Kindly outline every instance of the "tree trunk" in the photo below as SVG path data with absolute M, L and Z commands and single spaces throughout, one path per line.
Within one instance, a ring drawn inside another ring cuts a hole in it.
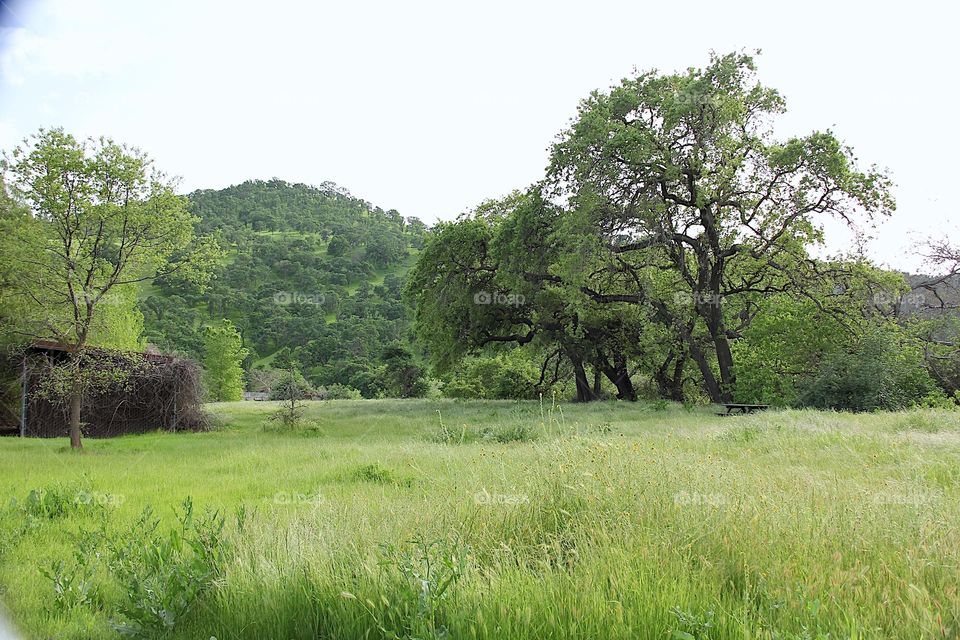
M 591 386 L 584 368 L 582 358 L 579 353 L 571 349 L 565 349 L 566 353 L 574 369 L 575 376 L 576 396 L 576 402 L 589 402 L 595 399 Z
M 682 324 L 674 315 L 669 312 L 663 303 L 655 304 L 657 316 L 661 322 L 675 328 L 681 339 L 686 344 L 689 357 L 697 364 L 703 378 L 705 388 L 712 402 L 717 403 L 730 402 L 724 396 L 724 391 L 717 380 L 707 356 L 693 334 L 694 324 L 686 325 Z M 701 306 L 697 304 L 696 311 L 699 317 L 704 318 Z
M 713 344 L 720 377 L 719 383 L 713 375 L 712 387 L 709 391 L 714 402 L 727 403 L 732 401 L 732 396 L 735 385 L 734 364 L 726 329 L 722 304 L 721 286 L 724 262 L 719 256 L 711 266 L 701 254 L 700 259 L 700 281 L 703 286 L 697 294 L 698 298 L 694 306 L 697 314 L 703 319 Z M 717 245 L 716 232 L 712 211 L 703 208 L 702 215 L 706 232 L 711 238 L 711 245 Z M 691 347 L 690 354 L 703 367 L 698 356 Z
M 601 397 L 602 393 L 602 373 L 600 369 L 595 365 L 593 368 L 594 379 L 593 384 L 593 395 L 597 398 Z
M 683 387 L 684 383 L 684 371 L 686 360 L 686 355 L 683 352 L 677 359 L 674 368 L 673 377 L 670 386 L 670 399 L 680 402 L 685 400 Z
M 681 346 L 679 357 L 672 349 L 664 361 L 654 372 L 654 379 L 657 385 L 660 396 L 678 402 L 684 402 L 683 378 L 686 356 Z M 672 374 L 670 371 L 672 364 Z
M 637 401 L 637 394 L 630 378 L 626 360 L 621 354 L 615 354 L 613 364 L 604 358 L 600 361 L 600 365 L 605 375 L 616 387 L 618 391 L 617 396 L 618 399 L 633 402 Z
M 720 402 L 731 402 L 735 381 L 732 353 L 726 331 L 721 308 L 718 302 L 708 307 L 707 312 L 703 316 L 709 333 L 714 344 L 716 359 L 720 375 L 719 388 Z
M 732 353 L 728 339 L 725 334 L 725 329 L 714 338 L 717 359 L 721 378 L 721 394 L 725 402 L 732 402 L 732 396 L 736 381 Z
M 629 376 L 624 371 L 622 374 L 618 374 L 610 379 L 617 388 L 618 392 L 617 397 L 618 399 L 633 402 L 637 402 L 637 396 L 636 391 Z
M 576 402 L 589 402 L 595 399 L 585 371 L 580 363 L 575 363 L 574 368 L 575 368 Z
M 706 356 L 694 337 L 689 332 L 685 332 L 685 339 L 687 343 L 689 352 L 691 357 L 698 366 L 704 381 L 705 388 L 712 402 L 717 403 L 729 402 L 724 397 L 719 384 Z
M 70 396 L 69 406 L 70 410 L 70 421 L 69 428 L 71 447 L 78 450 L 82 449 L 81 434 L 81 408 L 83 396 L 81 388 L 79 384 L 74 384 Z

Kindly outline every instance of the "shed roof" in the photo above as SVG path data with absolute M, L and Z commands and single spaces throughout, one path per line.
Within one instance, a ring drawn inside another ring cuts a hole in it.
M 36 340 L 26 350 L 31 351 L 45 353 L 55 352 L 68 353 L 75 351 L 75 346 L 55 341 L 47 340 Z M 150 361 L 168 363 L 173 361 L 173 356 L 166 354 L 155 353 L 147 351 L 143 352 L 126 352 L 124 353 L 136 354 Z M 109 349 L 97 348 L 92 348 L 91 351 L 109 352 Z

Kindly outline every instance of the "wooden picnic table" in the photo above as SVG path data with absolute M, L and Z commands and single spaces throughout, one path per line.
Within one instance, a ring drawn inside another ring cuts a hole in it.
M 730 415 L 733 413 L 747 414 L 768 409 L 770 405 L 764 404 L 727 403 L 721 403 L 726 408 L 726 412 L 719 415 Z

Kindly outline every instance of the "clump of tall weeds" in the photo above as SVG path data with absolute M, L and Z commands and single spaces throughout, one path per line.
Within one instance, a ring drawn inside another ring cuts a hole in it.
M 449 630 L 445 623 L 444 605 L 453 592 L 455 586 L 468 570 L 470 553 L 470 548 L 458 539 L 440 539 L 430 540 L 423 536 L 418 536 L 403 545 L 385 544 L 380 545 L 378 564 L 386 582 L 395 588 L 388 594 L 381 594 L 379 601 L 360 598 L 351 592 L 343 591 L 341 597 L 351 600 L 356 600 L 383 636 L 392 640 L 417 640 L 449 638 Z
M 188 497 L 176 512 L 177 525 L 166 530 L 149 506 L 142 511 L 134 526 L 116 530 L 110 527 L 108 518 L 102 517 L 98 530 L 82 530 L 74 538 L 73 562 L 54 562 L 40 573 L 50 581 L 54 593 L 53 610 L 60 612 L 79 606 L 106 609 L 110 615 L 110 623 L 116 632 L 127 637 L 149 639 L 167 635 L 191 611 L 203 595 L 215 585 L 223 570 L 228 548 L 224 533 L 225 518 L 217 512 L 195 513 L 192 500 Z M 115 586 L 120 599 L 109 603 L 94 586 L 98 578 L 104 578 Z

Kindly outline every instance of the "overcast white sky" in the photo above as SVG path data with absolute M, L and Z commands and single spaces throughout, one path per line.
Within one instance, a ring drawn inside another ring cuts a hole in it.
M 525 186 L 542 176 L 549 144 L 574 114 L 578 101 L 595 88 L 605 88 L 637 68 L 669 71 L 705 64 L 710 50 L 763 49 L 758 61 L 761 80 L 786 95 L 789 111 L 776 128 L 784 136 L 832 127 L 864 161 L 891 169 L 900 210 L 877 229 L 869 253 L 890 266 L 917 268 L 910 245 L 926 236 L 953 232 L 960 217 L 952 199 L 960 140 L 956 3 L 915 1 L 907 3 L 777 2 L 734 3 L 556 2 L 257 2 L 0 0 L 0 148 L 7 149 L 40 126 L 61 126 L 78 136 L 105 134 L 146 149 L 165 172 L 182 177 L 182 189 L 219 188 L 251 178 L 279 178 L 316 184 L 330 179 L 375 204 L 430 221 L 451 218 L 482 200 Z M 848 238 L 835 233 L 830 249 L 845 250 Z

